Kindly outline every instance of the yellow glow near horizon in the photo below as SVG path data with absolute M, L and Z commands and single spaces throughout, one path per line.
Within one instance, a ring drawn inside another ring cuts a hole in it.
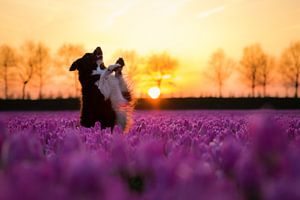
M 151 87 L 148 91 L 148 95 L 153 99 L 157 99 L 160 95 L 160 89 L 159 88 L 155 86 L 156 87 Z
M 166 51 L 179 60 L 182 79 L 181 84 L 177 83 L 174 95 L 187 96 L 196 96 L 214 91 L 211 83 L 205 81 L 202 74 L 206 68 L 209 57 L 216 49 L 223 48 L 226 54 L 239 62 L 244 47 L 259 42 L 267 53 L 278 57 L 284 48 L 288 46 L 290 42 L 300 40 L 300 1 L 294 0 L 279 1 L 269 0 L 212 0 L 208 1 L 200 0 L 107 0 L 91 0 L 87 1 L 73 0 L 42 0 L 38 1 L 28 0 L 0 0 L 0 20 L 1 44 L 6 43 L 19 49 L 23 42 L 29 40 L 44 42 L 54 54 L 59 47 L 65 43 L 82 44 L 88 52 L 92 52 L 96 46 L 101 46 L 104 53 L 104 61 L 109 60 L 114 54 L 119 49 L 136 51 L 139 55 L 146 56 L 152 53 Z M 246 90 L 235 83 L 237 82 L 232 78 L 227 86 L 227 95 L 231 92 L 238 93 Z M 48 89 L 56 93 L 61 86 L 59 83 L 55 87 L 52 82 Z M 164 79 L 173 78 L 165 75 Z M 147 94 L 147 87 L 142 91 Z M 61 88 L 62 92 L 68 88 Z M 13 86 L 18 90 L 17 86 Z

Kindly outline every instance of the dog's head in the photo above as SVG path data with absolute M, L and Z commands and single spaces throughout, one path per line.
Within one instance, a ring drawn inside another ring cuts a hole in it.
M 70 68 L 69 67 L 69 71 L 73 71 L 77 70 L 80 72 L 87 72 L 92 71 L 96 66 L 97 68 L 97 62 L 102 64 L 103 62 L 103 55 L 102 51 L 100 47 L 97 47 L 94 51 L 93 53 L 87 53 L 82 57 L 73 62 Z

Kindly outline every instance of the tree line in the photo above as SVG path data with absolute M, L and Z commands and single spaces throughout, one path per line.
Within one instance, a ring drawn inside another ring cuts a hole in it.
M 253 44 L 244 48 L 242 56 L 239 61 L 235 61 L 227 56 L 223 50 L 219 49 L 212 54 L 208 62 L 209 73 L 206 75 L 218 86 L 218 95 L 222 97 L 225 82 L 228 80 L 234 71 L 238 72 L 241 82 L 249 88 L 251 97 L 256 97 L 258 93 L 258 90 L 262 91 L 260 95 L 264 97 L 268 96 L 268 88 L 276 83 L 285 88 L 286 92 L 286 96 L 288 96 L 287 92 L 289 88 L 293 88 L 294 97 L 298 99 L 299 95 L 300 67 L 300 41 L 293 42 L 286 48 L 282 52 L 279 58 L 277 58 L 265 52 L 260 44 Z
M 50 48 L 41 42 L 26 41 L 17 49 L 7 44 L 0 45 L 0 80 L 2 95 L 0 98 L 8 99 L 13 97 L 15 98 L 30 99 L 32 95 L 28 85 L 37 90 L 39 99 L 46 98 L 45 86 L 59 77 L 63 80 L 61 84 L 70 86 L 69 97 L 78 97 L 80 94 L 80 85 L 78 81 L 78 72 L 72 73 L 68 72 L 68 67 L 76 58 L 80 57 L 86 52 L 84 46 L 80 45 L 67 43 L 62 45 L 52 54 Z M 218 90 L 218 96 L 222 98 L 226 84 L 230 77 L 234 73 L 238 73 L 240 79 L 240 83 L 248 87 L 251 97 L 257 96 L 258 92 L 261 92 L 261 96 L 268 96 L 268 90 L 276 81 L 287 90 L 292 87 L 294 91 L 294 98 L 298 97 L 300 69 L 300 41 L 293 42 L 284 50 L 278 59 L 264 51 L 260 44 L 253 44 L 245 47 L 242 56 L 239 60 L 234 60 L 225 54 L 224 49 L 218 49 L 212 53 L 205 68 L 207 78 L 217 86 Z M 180 66 L 179 60 L 167 52 L 160 52 L 151 54 L 147 56 L 140 56 L 135 50 L 119 50 L 115 52 L 114 57 L 123 57 L 126 61 L 126 66 L 125 70 L 128 78 L 135 86 L 135 88 L 148 88 L 151 86 L 157 86 L 164 94 L 164 88 L 172 87 L 176 87 L 176 72 Z
M 27 99 L 32 99 L 32 91 L 27 89 L 29 84 L 33 88 L 38 91 L 37 99 L 49 98 L 46 94 L 45 85 L 52 85 L 59 77 L 63 80 L 61 84 L 64 88 L 67 84 L 71 90 L 66 90 L 68 97 L 78 97 L 80 94 L 80 84 L 78 80 L 78 71 L 70 73 L 68 69 L 74 60 L 84 55 L 86 51 L 83 45 L 76 45 L 68 43 L 64 44 L 51 54 L 50 50 L 44 43 L 40 42 L 27 41 L 18 49 L 14 48 L 10 45 L 4 44 L 0 46 L 0 84 L 3 86 L 1 98 L 6 99 L 16 98 Z M 125 73 L 130 81 L 129 82 L 134 84 L 140 88 L 146 88 L 152 86 L 158 86 L 160 89 L 164 85 L 172 84 L 171 78 L 175 72 L 175 70 L 178 66 L 176 59 L 166 52 L 151 54 L 146 58 L 139 55 L 136 51 L 130 50 L 117 50 L 114 54 L 115 58 L 123 56 L 126 62 Z
M 2 98 L 7 99 L 14 97 L 16 97 L 15 93 L 19 93 L 17 97 L 24 99 L 30 99 L 31 95 L 30 91 L 27 91 L 27 86 L 31 84 L 33 88 L 38 89 L 38 98 L 41 99 L 45 97 L 45 85 L 49 82 L 51 82 L 54 75 L 63 75 L 67 82 L 71 82 L 73 79 L 75 91 L 75 96 L 78 92 L 78 82 L 76 73 L 73 78 L 67 73 L 67 67 L 77 57 L 82 56 L 84 49 L 82 45 L 65 44 L 60 47 L 54 55 L 51 55 L 50 50 L 44 43 L 40 42 L 27 41 L 18 49 L 6 44 L 0 45 L 0 71 L 1 85 L 3 85 L 3 93 Z M 12 91 L 8 90 L 14 88 L 21 88 L 20 92 Z

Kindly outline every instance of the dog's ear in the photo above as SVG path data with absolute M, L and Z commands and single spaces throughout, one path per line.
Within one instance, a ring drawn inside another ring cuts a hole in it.
M 103 53 L 100 47 L 98 47 L 94 50 L 93 54 L 98 58 L 102 58 L 103 57 Z
M 121 66 L 122 68 L 125 64 L 124 59 L 120 57 L 121 58 L 118 58 L 117 62 L 116 60 L 116 64 L 122 65 Z
M 76 61 L 72 63 L 71 68 L 70 66 L 69 71 L 75 71 L 77 69 L 78 71 L 79 67 L 79 60 L 76 60 Z

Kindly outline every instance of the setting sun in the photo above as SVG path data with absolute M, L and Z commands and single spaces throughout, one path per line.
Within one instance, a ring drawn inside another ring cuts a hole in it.
M 157 87 L 151 87 L 148 91 L 148 95 L 153 99 L 157 99 L 160 95 L 160 89 Z
M 136 97 L 141 98 L 149 94 L 148 89 L 155 85 L 161 89 L 159 98 L 214 96 L 221 94 L 225 96 L 245 96 L 249 95 L 251 88 L 237 69 L 241 64 L 244 48 L 258 43 L 263 51 L 279 62 L 281 54 L 292 42 L 299 40 L 300 30 L 300 0 L 277 1 L 271 0 L 212 0 L 208 1 L 192 0 L 126 0 L 99 0 L 80 1 L 63 0 L 59 1 L 47 0 L 36 1 L 30 0 L 1 0 L 0 15 L 1 45 L 8 45 L 13 52 L 23 56 L 10 56 L 15 58 L 18 65 L 10 67 L 8 75 L 13 77 L 3 77 L 4 69 L 0 67 L 0 98 L 7 96 L 14 98 L 20 98 L 23 94 L 31 98 L 38 98 L 39 85 L 43 85 L 42 89 L 45 96 L 78 97 L 80 93 L 80 85 L 75 73 L 70 73 L 67 69 L 72 62 L 86 53 L 91 53 L 98 46 L 102 47 L 105 66 L 115 62 L 118 57 L 123 57 L 126 63 L 124 71 L 134 86 L 133 90 Z M 221 93 L 216 85 L 213 69 L 209 64 L 212 55 L 218 49 L 224 50 L 224 55 L 234 61 L 237 66 L 230 70 L 232 75 L 225 81 Z M 30 82 L 23 81 L 26 71 L 18 68 L 30 69 L 29 56 L 34 48 L 28 47 L 28 41 L 35 44 L 42 43 L 47 55 L 44 59 L 45 72 L 40 81 L 35 70 Z M 291 83 L 282 83 L 278 80 L 268 86 L 268 95 L 292 95 Z M 24 82 L 28 83 L 25 92 L 21 91 Z M 65 48 L 73 44 L 77 52 L 71 48 Z M 262 87 L 258 86 L 256 93 L 260 93 Z M 5 54 L 0 53 L 0 57 Z M 175 80 L 180 76 L 180 80 Z

